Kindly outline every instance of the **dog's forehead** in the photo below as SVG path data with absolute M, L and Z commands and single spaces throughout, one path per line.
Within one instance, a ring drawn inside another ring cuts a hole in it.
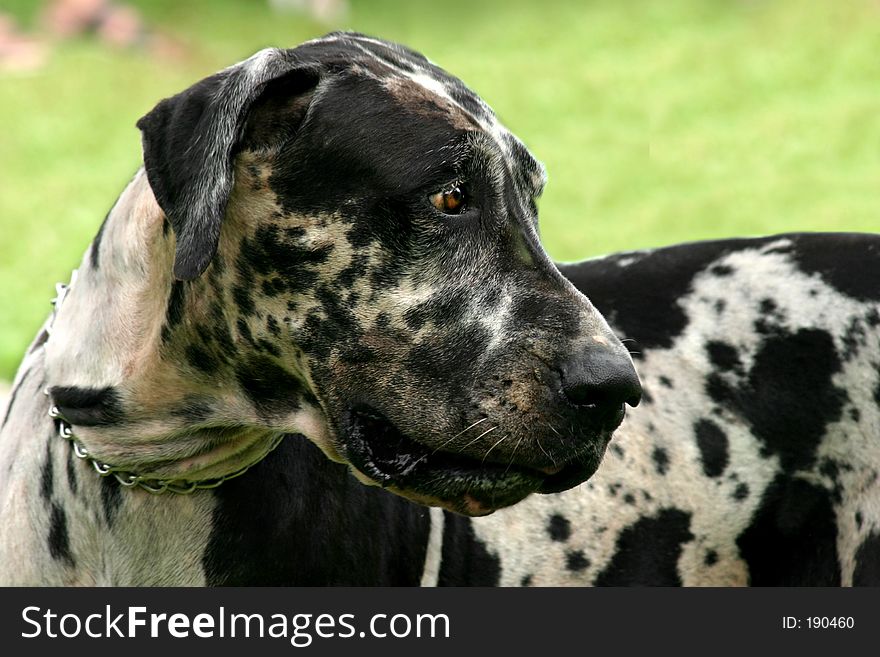
M 332 66 L 344 61 L 350 70 L 362 73 L 380 81 L 382 85 L 398 103 L 416 111 L 428 102 L 444 110 L 445 117 L 455 129 L 480 131 L 490 137 L 511 165 L 511 169 L 519 172 L 523 182 L 534 194 L 540 194 L 547 179 L 545 168 L 530 152 L 525 145 L 500 122 L 489 105 L 458 78 L 450 74 L 419 53 L 398 44 L 354 33 L 334 33 L 305 43 L 295 50 Z

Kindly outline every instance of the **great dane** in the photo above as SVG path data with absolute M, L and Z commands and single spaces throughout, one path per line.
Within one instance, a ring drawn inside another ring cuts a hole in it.
M 103 585 L 403 585 L 842 585 L 880 583 L 880 238 L 871 235 L 805 234 L 692 244 L 555 266 L 538 244 L 536 199 L 546 181 L 543 168 L 472 91 L 423 57 L 400 46 L 353 33 L 335 33 L 289 50 L 267 49 L 159 104 L 140 121 L 145 161 L 114 206 L 19 369 L 0 435 L 0 582 L 6 584 Z

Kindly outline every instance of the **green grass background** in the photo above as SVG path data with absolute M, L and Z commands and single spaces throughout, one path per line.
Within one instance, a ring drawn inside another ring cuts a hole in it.
M 267 45 L 290 46 L 334 28 L 350 28 L 403 42 L 423 52 L 475 88 L 548 167 L 551 180 L 540 203 L 543 237 L 551 254 L 560 260 L 695 239 L 797 230 L 880 230 L 880 2 L 876 0 L 562 0 L 423 1 L 353 0 L 350 14 L 337 25 L 320 25 L 300 15 L 274 15 L 264 0 L 130 0 L 154 27 L 184 43 L 187 55 L 180 61 L 155 59 L 142 52 L 116 52 L 87 37 L 60 44 L 44 68 L 29 74 L 0 74 L 0 379 L 10 379 L 24 349 L 47 312 L 54 282 L 68 277 L 113 201 L 141 161 L 135 121 L 160 99 Z M 32 26 L 40 3 L 33 0 L 3 0 L 0 7 Z

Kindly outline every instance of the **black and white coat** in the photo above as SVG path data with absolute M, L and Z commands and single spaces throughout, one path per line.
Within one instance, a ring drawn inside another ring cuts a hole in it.
M 142 120 L 146 161 L 108 215 L 65 301 L 29 349 L 16 378 L 0 434 L 0 583 L 82 585 L 585 585 L 861 585 L 880 583 L 880 236 L 820 233 L 698 243 L 553 266 L 537 242 L 535 199 L 544 183 L 543 169 L 470 90 L 414 52 L 360 35 L 335 34 L 288 51 L 265 51 L 162 103 Z M 251 466 L 245 475 L 190 495 L 153 494 L 98 475 L 58 434 L 59 422 L 46 413 L 54 403 L 89 453 L 126 471 L 157 479 L 205 481 Z M 469 200 L 460 212 L 437 212 L 436 194 L 456 188 Z M 625 345 L 634 353 L 638 384 Z

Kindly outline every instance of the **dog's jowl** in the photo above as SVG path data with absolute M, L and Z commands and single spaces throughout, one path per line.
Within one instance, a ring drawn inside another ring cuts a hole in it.
M 545 185 L 544 168 L 474 92 L 415 52 L 361 35 L 340 32 L 289 50 L 266 50 L 161 102 L 140 120 L 145 162 L 116 202 L 19 370 L 0 436 L 0 578 L 3 584 L 434 584 L 477 585 L 880 584 L 880 238 L 868 235 L 794 235 L 687 245 L 556 266 L 538 243 L 536 200 Z M 588 232 L 589 216 L 571 222 Z

